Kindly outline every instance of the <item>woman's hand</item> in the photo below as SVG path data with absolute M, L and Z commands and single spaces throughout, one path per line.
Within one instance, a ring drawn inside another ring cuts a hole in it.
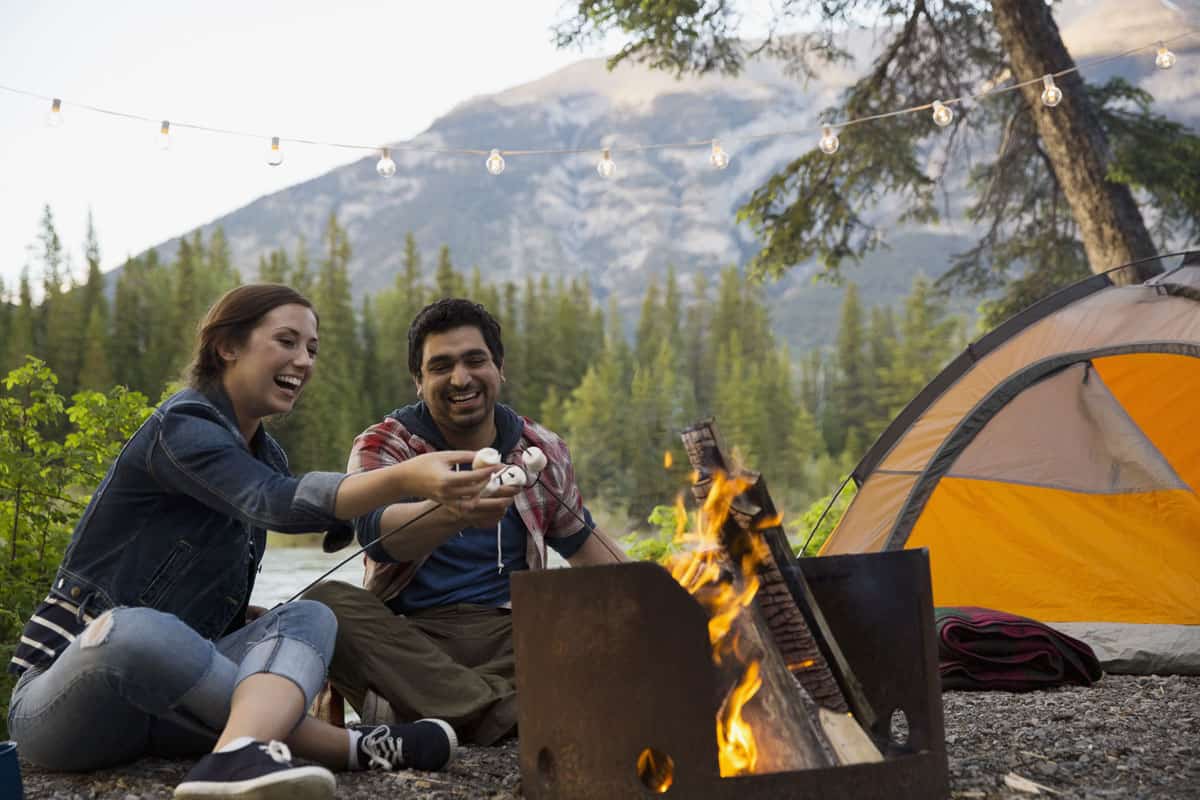
M 267 608 L 255 605 L 248 605 L 245 616 L 246 622 L 247 623 L 253 622 L 268 612 Z
M 475 451 L 442 451 L 419 455 L 392 467 L 403 471 L 402 481 L 407 493 L 424 497 L 456 510 L 459 514 L 468 513 L 474 506 L 492 474 L 506 465 L 500 464 L 469 470 Z M 456 468 L 462 465 L 469 468 L 460 471 Z

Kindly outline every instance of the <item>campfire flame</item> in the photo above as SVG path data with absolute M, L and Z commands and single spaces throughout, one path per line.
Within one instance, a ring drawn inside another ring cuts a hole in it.
M 752 601 L 759 587 L 758 566 L 766 557 L 767 547 L 761 537 L 755 536 L 737 566 L 738 575 L 732 575 L 720 544 L 722 528 L 734 499 L 752 484 L 749 480 L 716 473 L 705 502 L 688 532 L 688 519 L 681 495 L 676 501 L 676 542 L 689 548 L 673 558 L 668 566 L 672 575 L 709 613 L 708 630 L 714 663 L 720 666 L 745 664 L 742 675 L 723 701 L 717 715 L 716 726 L 720 772 L 722 777 L 753 773 L 758 757 L 754 733 L 741 714 L 743 709 L 762 686 L 758 659 L 747 661 L 739 651 L 739 636 L 730 633 L 738 616 Z

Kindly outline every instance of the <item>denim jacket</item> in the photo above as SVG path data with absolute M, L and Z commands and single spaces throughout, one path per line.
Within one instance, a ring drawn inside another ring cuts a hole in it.
M 95 493 L 75 529 L 50 593 L 79 607 L 79 616 L 96 614 L 119 605 L 149 607 L 175 615 L 210 640 L 223 634 L 246 605 L 266 542 L 266 529 L 284 532 L 311 532 L 346 526 L 333 516 L 335 495 L 344 473 L 312 472 L 298 478 L 290 475 L 284 450 L 260 427 L 248 448 L 238 428 L 230 400 L 220 387 L 205 393 L 188 388 L 170 397 L 154 412 L 124 446 Z

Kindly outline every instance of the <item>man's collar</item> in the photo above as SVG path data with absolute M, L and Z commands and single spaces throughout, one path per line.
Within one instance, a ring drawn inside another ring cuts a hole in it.
M 422 400 L 397 410 L 390 415 L 399 420 L 410 432 L 418 435 L 439 450 L 459 449 L 450 446 L 435 421 L 426 404 Z M 507 455 L 520 442 L 524 426 L 520 416 L 508 406 L 497 403 L 494 410 L 496 437 L 491 446 L 498 450 L 502 455 Z

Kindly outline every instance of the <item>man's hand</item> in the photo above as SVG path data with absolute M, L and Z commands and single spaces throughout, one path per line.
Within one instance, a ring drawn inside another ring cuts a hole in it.
M 255 605 L 249 605 L 247 608 L 245 617 L 246 623 L 251 623 L 267 613 L 268 609 Z
M 459 521 L 462 528 L 492 528 L 499 522 L 513 502 L 515 497 L 522 491 L 524 487 L 514 485 L 496 487 L 493 494 L 460 503 L 447 504 L 446 506 Z

